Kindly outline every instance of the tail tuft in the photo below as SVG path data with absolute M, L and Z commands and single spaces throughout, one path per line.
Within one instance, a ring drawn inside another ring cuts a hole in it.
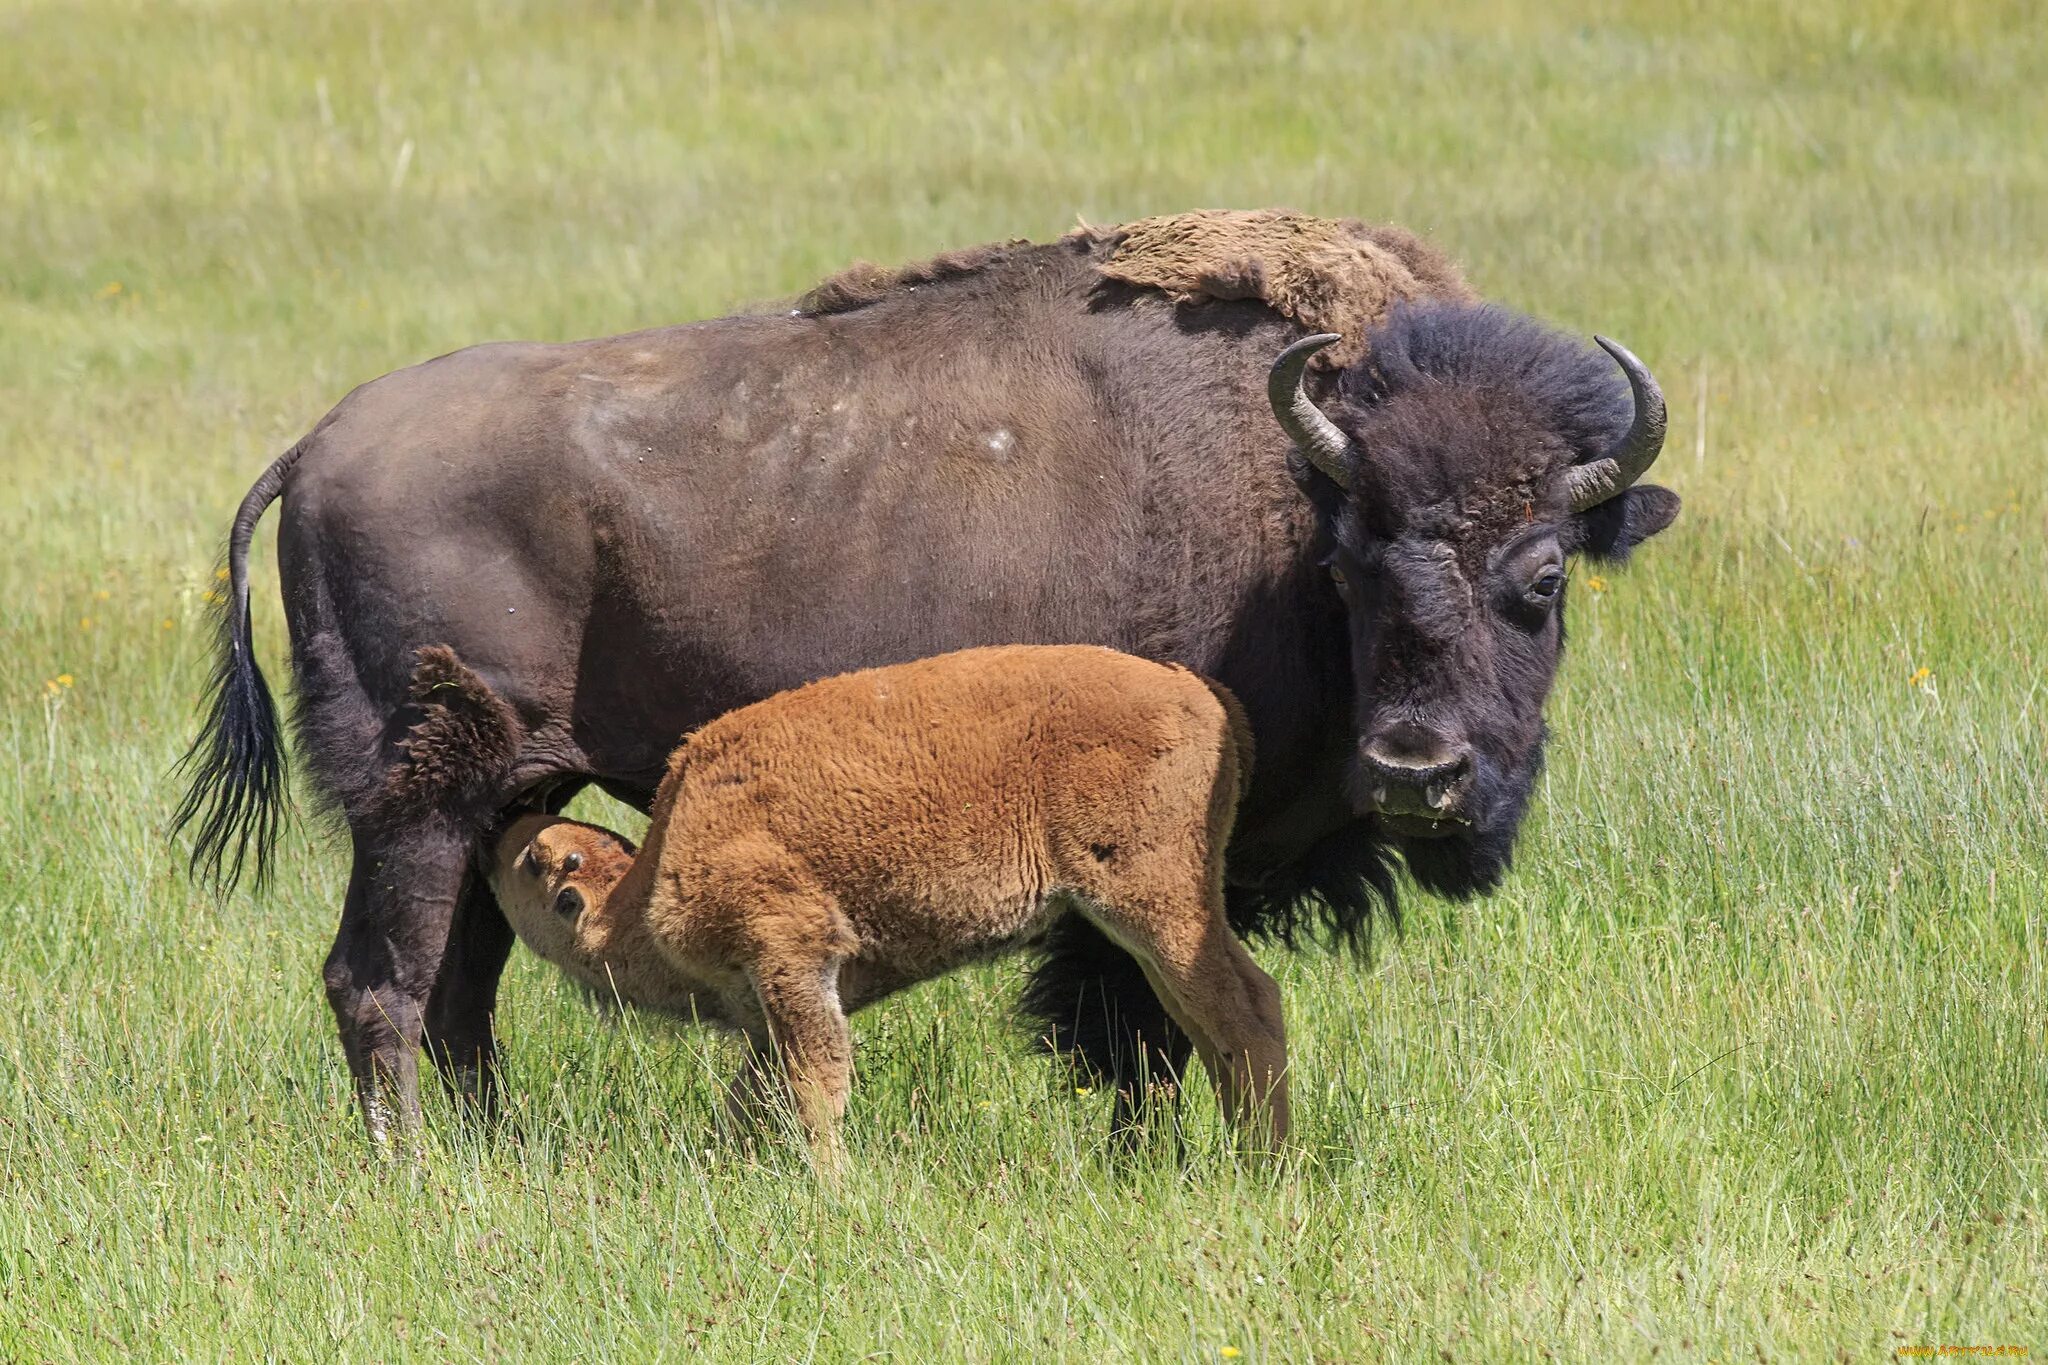
M 252 859 L 257 885 L 267 880 L 271 858 L 288 804 L 287 767 L 275 704 L 263 673 L 254 658 L 247 605 L 231 596 L 220 616 L 218 655 L 209 684 L 202 730 L 175 770 L 191 783 L 173 817 L 173 832 L 195 828 L 189 864 L 191 875 L 223 894 L 234 888 Z

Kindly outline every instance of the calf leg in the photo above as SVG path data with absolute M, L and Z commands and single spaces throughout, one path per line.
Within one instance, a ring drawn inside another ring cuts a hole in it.
M 850 1030 L 837 993 L 837 962 L 789 962 L 763 965 L 754 972 L 755 987 L 795 1112 L 821 1168 L 834 1172 L 842 1163 L 838 1128 L 850 1093 L 851 1065 Z
M 429 1000 L 441 968 L 469 862 L 470 839 L 447 822 L 428 818 L 391 833 L 354 830 L 354 859 L 338 933 L 325 965 L 324 978 L 369 1134 L 378 1144 L 390 1140 L 393 1128 L 416 1127 L 419 1115 L 417 1063 Z
M 1214 894 L 1090 908 L 1117 938 L 1130 944 L 1158 998 L 1192 1040 L 1216 1089 L 1223 1110 L 1248 1148 L 1271 1152 L 1280 1149 L 1290 1127 L 1285 1036 L 1278 988 L 1228 928 L 1219 891 Z
M 1090 1079 L 1115 1086 L 1111 1139 L 1122 1149 L 1136 1148 L 1153 1134 L 1170 1133 L 1179 1142 L 1179 1082 L 1190 1056 L 1190 1040 L 1162 1004 L 1139 963 L 1086 917 L 1076 914 L 1062 920 L 1045 936 L 1043 957 L 1033 973 L 1021 1006 L 1051 1050 L 1071 1058 Z
M 1278 987 L 1233 936 L 1211 934 L 1191 960 L 1181 961 L 1167 953 L 1148 965 L 1159 991 L 1184 1028 L 1192 1034 L 1226 1117 L 1237 1127 L 1241 1142 L 1250 1150 L 1278 1153 L 1289 1132 L 1290 1120 L 1285 1036 Z

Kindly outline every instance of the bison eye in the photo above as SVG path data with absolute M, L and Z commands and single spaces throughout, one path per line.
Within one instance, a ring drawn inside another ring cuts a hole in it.
M 1564 585 L 1565 577 L 1560 569 L 1553 567 L 1544 570 L 1529 587 L 1529 593 L 1532 598 L 1541 602 L 1549 602 L 1556 597 Z
M 565 874 L 572 874 L 579 870 L 583 862 L 582 855 L 578 852 L 571 852 L 563 859 L 562 870 Z
M 569 887 L 562 890 L 556 898 L 554 905 L 555 914 L 565 919 L 572 919 L 580 915 L 584 908 L 584 900 L 581 892 L 575 888 Z
M 1326 567 L 1332 581 L 1340 592 L 1348 592 L 1350 586 L 1349 579 L 1340 565 L 1334 562 L 1326 561 Z

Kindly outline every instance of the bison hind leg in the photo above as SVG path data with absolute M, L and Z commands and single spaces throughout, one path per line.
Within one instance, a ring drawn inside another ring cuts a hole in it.
M 527 736 L 516 712 L 486 681 L 444 645 L 419 650 L 403 708 L 384 722 L 392 727 L 410 720 L 382 772 L 360 769 L 344 741 L 361 732 L 363 698 L 348 689 L 310 690 L 301 711 L 302 732 L 321 742 L 323 773 L 346 779 L 333 785 L 354 839 L 355 865 L 337 936 L 324 970 L 329 994 L 373 1139 L 418 1122 L 416 1050 L 426 1047 L 460 1107 L 487 1116 L 495 1110 L 497 1053 L 491 1020 L 499 977 L 514 937 L 486 887 L 473 871 L 478 838 L 509 800 Z

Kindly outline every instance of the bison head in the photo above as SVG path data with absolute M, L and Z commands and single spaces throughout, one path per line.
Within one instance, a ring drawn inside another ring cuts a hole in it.
M 1604 354 L 1518 316 L 1485 306 L 1441 305 L 1400 308 L 1370 334 L 1368 357 L 1341 374 L 1322 409 L 1302 385 L 1307 361 L 1336 336 L 1311 336 L 1287 350 L 1273 366 L 1270 393 L 1275 413 L 1296 444 L 1293 474 L 1318 511 L 1320 561 L 1349 621 L 1356 731 L 1350 775 L 1352 804 L 1397 848 L 1420 885 L 1449 895 L 1469 895 L 1500 880 L 1542 760 L 1544 704 L 1561 654 L 1570 556 L 1617 560 L 1678 515 L 1677 495 L 1635 482 L 1657 457 L 1666 425 L 1663 399 L 1648 371 L 1624 348 L 1599 338 Z

